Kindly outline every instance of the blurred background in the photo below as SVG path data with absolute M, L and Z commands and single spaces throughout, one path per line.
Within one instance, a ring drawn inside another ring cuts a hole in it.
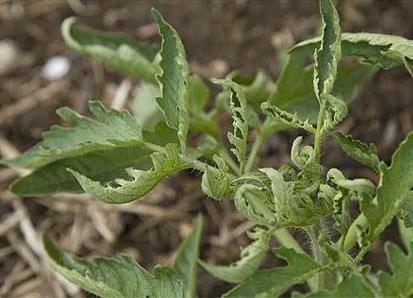
M 88 99 L 100 99 L 110 106 L 119 91 L 126 96 L 125 107 L 133 98 L 139 83 L 102 67 L 99 63 L 83 57 L 66 47 L 60 34 L 60 24 L 68 16 L 78 16 L 80 22 L 101 30 L 123 32 L 134 38 L 159 43 L 157 32 L 150 13 L 150 7 L 156 7 L 178 31 L 185 45 L 192 71 L 205 78 L 222 77 L 234 68 L 253 75 L 260 68 L 275 80 L 280 69 L 279 55 L 297 42 L 315 35 L 319 24 L 318 0 L 281 0 L 265 1 L 251 0 L 217 1 L 173 0 L 168 1 L 120 0 L 93 1 L 73 0 L 0 0 L 0 157 L 11 157 L 29 148 L 39 140 L 42 132 L 59 121 L 55 113 L 56 108 L 65 105 L 85 114 Z M 166 264 L 181 241 L 191 230 L 193 217 L 201 211 L 205 218 L 201 257 L 213 263 L 227 264 L 239 258 L 239 247 L 248 243 L 243 233 L 251 226 L 235 212 L 231 202 L 218 203 L 205 197 L 200 190 L 198 173 L 188 172 L 175 175 L 158 187 L 138 203 L 116 206 L 102 204 L 83 196 L 58 195 L 44 198 L 17 198 L 6 189 L 9 183 L 23 173 L 18 169 L 0 168 L 0 297 L 84 297 L 83 293 L 54 276 L 49 270 L 42 252 L 39 236 L 44 230 L 51 234 L 62 247 L 79 255 L 112 255 L 125 251 L 150 270 L 155 263 Z M 413 85 L 406 71 L 400 68 L 389 71 L 381 71 L 367 84 L 351 107 L 350 117 L 345 120 L 341 129 L 364 141 L 377 143 L 382 160 L 388 161 L 398 143 L 413 126 Z M 339 0 L 337 5 L 341 15 L 343 31 L 367 31 L 401 35 L 413 39 L 413 0 Z M 265 144 L 262 156 L 262 164 L 274 166 L 289 160 L 290 143 L 296 133 L 284 133 L 273 137 Z M 341 167 L 347 175 L 373 178 L 371 173 L 344 156 L 333 144 L 327 144 L 323 157 L 328 166 Z M 201 297 L 215 297 L 232 286 L 216 280 L 201 271 L 199 275 L 199 293 Z M 374 269 L 386 269 L 381 242 L 368 257 Z M 397 241 L 397 228 L 391 227 L 383 238 Z M 297 237 L 305 237 L 298 231 L 294 231 Z

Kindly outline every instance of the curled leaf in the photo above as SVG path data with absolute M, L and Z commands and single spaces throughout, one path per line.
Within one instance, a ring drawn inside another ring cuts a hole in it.
M 99 200 L 104 202 L 117 204 L 124 203 L 140 198 L 151 190 L 163 179 L 174 172 L 190 167 L 181 158 L 175 144 L 169 144 L 160 152 L 156 152 L 151 155 L 153 166 L 151 170 L 145 171 L 132 168 L 127 168 L 126 173 L 130 176 L 126 179 L 116 179 L 109 184 L 105 185 L 97 181 L 95 181 L 72 169 L 68 169 L 74 176 L 85 192 Z
M 314 55 L 315 64 L 314 67 L 314 88 L 316 95 L 319 100 L 320 104 L 323 102 L 322 95 L 331 94 L 337 75 L 337 67 L 338 63 L 341 58 L 341 32 L 338 13 L 331 0 L 320 0 L 320 9 L 323 29 L 320 45 Z
M 219 156 L 215 155 L 214 160 L 218 167 L 219 168 L 213 171 L 210 167 L 206 167 L 204 173 L 202 177 L 202 181 L 201 185 L 203 192 L 213 199 L 219 200 L 230 197 L 233 193 L 233 188 L 230 177 L 228 174 L 229 167 L 225 163 Z
M 351 137 L 351 136 L 340 133 L 335 133 L 334 138 L 338 143 L 343 151 L 349 156 L 363 164 L 368 166 L 378 173 L 380 160 L 379 160 L 376 146 L 372 143 L 368 144 L 362 142 Z
M 152 82 L 155 82 L 156 65 L 153 63 L 156 55 L 157 50 L 152 46 L 133 40 L 123 35 L 98 31 L 78 25 L 76 19 L 72 17 L 65 20 L 62 24 L 61 29 L 63 38 L 69 47 L 81 53 L 89 56 L 101 62 L 106 65 L 134 78 Z
M 182 42 L 174 28 L 163 19 L 160 13 L 156 10 L 152 8 L 152 12 L 155 22 L 157 23 L 159 32 L 162 38 L 162 44 L 160 52 L 160 63 L 159 61 L 160 72 L 156 76 L 160 89 L 161 94 L 157 101 L 165 120 L 168 126 L 178 131 L 178 136 L 182 148 L 184 149 L 189 125 L 188 102 L 187 94 L 188 90 L 188 75 L 189 71 L 184 48 Z
M 296 113 L 292 114 L 277 107 L 268 102 L 266 102 L 261 105 L 262 110 L 268 115 L 270 116 L 276 121 L 291 128 L 302 129 L 312 133 L 314 133 L 315 129 L 311 123 L 307 120 L 303 121 L 299 119 Z
M 268 232 L 262 229 L 257 228 L 257 229 L 249 233 L 249 237 L 254 241 L 251 244 L 242 250 L 240 260 L 228 266 L 224 266 L 212 265 L 204 262 L 200 262 L 204 269 L 216 277 L 222 280 L 233 283 L 238 283 L 242 282 L 252 275 L 253 273 L 257 271 L 263 260 L 268 249 L 269 240 L 270 236 Z

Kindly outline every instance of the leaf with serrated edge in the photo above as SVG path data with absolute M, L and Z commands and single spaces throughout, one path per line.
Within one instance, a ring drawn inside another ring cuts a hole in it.
M 5 162 L 14 165 L 31 168 L 37 168 L 60 159 L 81 155 L 94 151 L 112 149 L 119 147 L 136 146 L 142 141 L 142 132 L 140 126 L 132 115 L 126 111 L 119 111 L 112 109 L 107 109 L 100 101 L 89 101 L 89 108 L 95 118 L 85 117 L 66 107 L 57 110 L 57 114 L 64 120 L 73 126 L 69 127 L 53 126 L 49 131 L 44 133 L 42 141 L 19 157 Z
M 47 253 L 54 269 L 56 271 L 70 281 L 79 286 L 86 291 L 103 298 L 128 298 L 145 297 L 162 298 L 166 297 L 177 298 L 184 298 L 184 292 L 183 285 L 178 275 L 168 268 L 159 266 L 155 266 L 153 275 L 150 274 L 137 264 L 129 257 L 124 255 L 114 258 L 97 258 L 90 261 L 75 257 L 66 252 L 62 251 L 55 246 L 49 237 L 45 236 L 43 241 Z
M 408 254 L 405 254 L 396 244 L 387 242 L 385 248 L 387 258 L 392 274 L 385 272 L 379 272 L 378 277 L 378 282 L 382 291 L 383 296 L 388 297 L 411 297 L 413 294 L 413 242 L 410 242 L 408 248 Z
M 375 145 L 371 143 L 367 144 L 355 139 L 348 135 L 343 134 L 338 132 L 334 134 L 334 138 L 338 143 L 343 151 L 348 155 L 359 162 L 369 167 L 378 172 L 378 169 L 380 161 L 377 154 L 377 149 Z
M 76 22 L 76 18 L 71 17 L 65 20 L 62 24 L 61 29 L 63 37 L 68 46 L 77 51 L 93 58 L 101 62 L 107 66 L 138 79 L 155 82 L 155 78 L 156 66 L 153 62 L 156 54 L 156 49 L 150 45 L 145 44 L 131 39 L 123 35 L 98 31 L 80 26 Z
M 369 225 L 368 239 L 373 242 L 378 236 L 391 222 L 394 216 L 400 212 L 400 208 L 403 207 L 409 192 L 413 185 L 413 133 L 410 133 L 399 146 L 393 156 L 391 165 L 388 167 L 384 164 L 380 164 L 380 181 L 375 200 L 369 201 L 362 201 L 361 208 L 368 221 Z
M 385 69 L 396 67 L 404 64 L 410 72 L 413 58 L 413 41 L 399 36 L 376 33 L 342 33 L 342 50 L 344 56 L 353 56 L 361 58 L 363 62 L 381 67 Z M 304 41 L 294 46 L 293 50 L 299 48 L 307 48 L 307 50 L 314 49 L 320 41 L 320 37 L 315 38 Z
M 233 123 L 233 132 L 229 132 L 227 136 L 230 143 L 234 146 L 231 150 L 237 158 L 240 164 L 240 169 L 241 173 L 243 172 L 245 165 L 247 157 L 247 143 L 248 133 L 247 110 L 247 105 L 244 92 L 240 85 L 228 79 L 222 80 L 212 80 L 214 83 L 221 84 L 230 92 L 230 110 L 232 115 Z
M 35 170 L 29 174 L 16 180 L 11 186 L 11 190 L 15 193 L 21 196 L 36 196 L 60 192 L 78 193 L 83 191 L 76 179 L 67 169 L 69 167 L 77 171 L 94 180 L 104 183 L 112 180 L 116 178 L 128 178 L 124 168 L 134 167 L 143 170 L 149 170 L 152 164 L 149 157 L 152 151 L 138 145 L 139 146 L 121 147 L 109 150 L 97 150 L 83 155 L 61 159 L 50 163 Z
M 342 99 L 347 103 L 352 101 L 360 83 L 364 82 L 375 73 L 378 67 L 387 69 L 399 66 L 404 64 L 408 70 L 412 70 L 413 52 L 413 41 L 398 36 L 373 33 L 343 33 L 341 36 L 341 48 L 343 56 L 352 56 L 360 58 L 366 64 L 348 65 L 339 65 L 337 79 L 332 93 Z M 300 119 L 309 119 L 313 121 L 316 117 L 318 109 L 315 99 L 311 84 L 312 68 L 307 66 L 305 62 L 308 58 L 320 44 L 321 37 L 317 37 L 309 40 L 304 41 L 296 45 L 289 51 L 287 60 L 280 75 L 275 92 L 271 97 L 270 101 L 277 106 L 290 112 L 297 112 Z M 295 89 L 290 87 L 295 85 Z
M 275 250 L 277 256 L 286 260 L 288 265 L 271 269 L 259 270 L 248 279 L 225 294 L 224 297 L 257 297 L 260 295 L 267 295 L 271 297 L 280 295 L 293 285 L 303 282 L 324 269 L 321 265 L 317 263 L 309 256 L 305 254 L 296 252 L 292 249 L 284 248 L 279 248 Z
M 320 103 L 323 102 L 322 95 L 329 94 L 332 92 L 337 73 L 337 65 L 341 57 L 341 30 L 339 24 L 339 17 L 337 11 L 331 1 L 332 0 L 320 0 L 320 8 L 322 19 L 323 32 L 320 46 L 316 51 L 314 55 L 315 64 L 314 69 L 314 89 L 317 97 Z
M 157 10 L 152 9 L 152 14 L 154 19 L 157 24 L 159 32 L 162 38 L 162 46 L 160 52 L 160 60 L 159 64 L 161 71 L 156 77 L 160 86 L 161 96 L 156 98 L 165 120 L 170 127 L 178 131 L 178 135 L 181 145 L 184 146 L 189 126 L 189 121 L 187 95 L 188 75 L 189 72 L 184 48 L 182 42 L 174 28 L 164 20 Z
M 277 107 L 268 102 L 266 102 L 261 105 L 261 109 L 268 115 L 274 118 L 274 120 L 279 122 L 280 124 L 288 126 L 292 128 L 301 129 L 305 130 L 309 132 L 314 133 L 315 129 L 311 123 L 307 120 L 303 121 L 298 118 L 296 113 L 292 114 Z
M 107 185 L 103 185 L 99 181 L 95 181 L 70 168 L 68 170 L 72 173 L 86 193 L 99 200 L 104 202 L 117 204 L 124 203 L 140 198 L 151 190 L 163 179 L 175 172 L 189 167 L 190 166 L 181 160 L 176 144 L 168 144 L 162 151 L 153 153 L 151 156 L 153 165 L 152 169 L 147 171 L 131 168 L 127 168 L 126 171 L 129 177 L 126 179 L 116 179 Z
M 239 283 L 245 280 L 258 270 L 265 256 L 268 249 L 269 240 L 270 236 L 268 232 L 262 229 L 257 229 L 249 233 L 249 237 L 254 241 L 248 246 L 242 250 L 240 260 L 228 266 L 213 265 L 200 261 L 201 264 L 206 271 L 218 278 L 225 281 L 233 283 Z

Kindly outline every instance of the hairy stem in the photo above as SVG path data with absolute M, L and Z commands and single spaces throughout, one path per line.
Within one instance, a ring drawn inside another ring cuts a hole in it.
M 264 139 L 262 133 L 259 131 L 257 134 L 257 135 L 252 146 L 251 151 L 248 158 L 245 169 L 245 172 L 248 172 L 252 170 L 256 163 L 258 156 L 259 151 L 261 147 L 264 142 Z

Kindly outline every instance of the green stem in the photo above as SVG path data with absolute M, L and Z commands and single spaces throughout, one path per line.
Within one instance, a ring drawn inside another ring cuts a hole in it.
M 237 176 L 240 176 L 241 174 L 239 166 L 235 163 L 234 159 L 233 159 L 225 148 L 224 147 L 221 151 L 220 149 L 220 155 Z
M 259 130 L 252 146 L 251 151 L 248 158 L 245 169 L 245 172 L 248 172 L 252 170 L 256 163 L 258 156 L 259 151 L 264 142 L 264 139 L 262 134 Z
M 317 124 L 317 128 L 315 134 L 314 140 L 314 144 L 315 162 L 319 164 L 320 162 L 322 139 L 324 133 L 323 128 L 325 113 L 325 109 L 326 105 L 323 101 L 320 105 L 320 110 L 318 114 Z
M 318 241 L 318 234 L 319 226 L 318 224 L 306 229 L 306 230 L 309 236 L 310 240 L 312 244 L 312 249 L 314 258 L 317 263 L 322 264 L 323 262 L 322 254 Z M 324 285 L 322 273 L 321 272 L 312 278 L 311 279 L 312 284 L 313 283 L 315 287 L 314 291 L 318 291 L 322 289 Z

